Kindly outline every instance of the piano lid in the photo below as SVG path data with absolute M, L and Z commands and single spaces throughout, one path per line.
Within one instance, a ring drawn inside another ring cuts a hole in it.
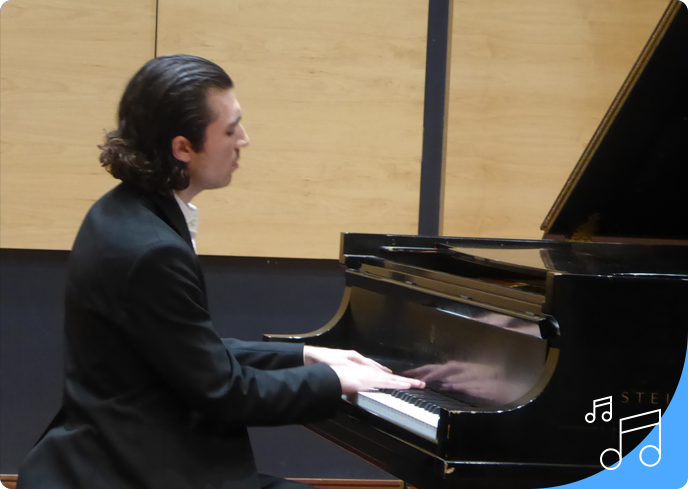
M 672 0 L 646 46 L 565 185 L 541 227 L 545 238 L 640 242 L 688 240 L 688 8 L 678 0 Z
M 492 247 L 473 248 L 469 246 L 445 246 L 442 251 L 459 260 L 514 272 L 528 273 L 545 277 L 547 272 L 557 272 L 584 275 L 674 276 L 683 278 L 688 275 L 688 255 L 684 246 L 676 246 L 609 243 L 567 243 L 542 241 L 542 246 L 527 248 Z

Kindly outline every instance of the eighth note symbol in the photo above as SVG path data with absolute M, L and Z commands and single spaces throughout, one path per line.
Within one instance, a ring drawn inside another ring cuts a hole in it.
M 612 417 L 612 395 L 604 398 L 600 398 L 593 401 L 593 412 L 585 414 L 585 419 L 587 423 L 593 423 L 596 418 L 596 409 L 607 405 L 609 406 L 608 411 L 602 412 L 602 417 L 603 421 L 607 422 L 611 421 Z
M 622 438 L 623 434 L 639 430 L 658 426 L 659 442 L 657 446 L 651 445 L 647 445 L 640 450 L 639 457 L 642 464 L 648 467 L 654 467 L 661 461 L 661 409 L 658 410 L 650 411 L 636 415 L 623 418 L 619 420 L 619 450 L 610 448 L 603 451 L 600 456 L 600 462 L 604 469 L 609 470 L 615 470 L 621 465 L 623 453 L 622 444 Z M 654 449 L 658 455 L 657 461 L 651 464 L 646 463 L 643 458 L 643 452 L 649 448 Z M 604 454 L 608 452 L 613 452 L 618 455 L 619 461 L 613 466 L 606 466 L 603 461 Z M 633 425 L 637 419 L 647 423 L 642 426 L 624 429 L 624 423 Z M 649 416 L 651 422 L 646 421 Z

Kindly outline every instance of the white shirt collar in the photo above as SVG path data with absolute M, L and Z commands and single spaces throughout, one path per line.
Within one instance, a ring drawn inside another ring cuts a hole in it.
M 175 192 L 174 197 L 180 208 L 184 216 L 191 237 L 193 248 L 196 253 L 196 247 L 195 238 L 197 234 L 198 228 L 198 211 L 197 207 L 190 203 L 186 204 Z

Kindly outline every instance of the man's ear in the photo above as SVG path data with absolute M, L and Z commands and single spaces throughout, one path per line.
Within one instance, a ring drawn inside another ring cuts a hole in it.
M 186 137 L 182 136 L 176 136 L 171 142 L 173 155 L 179 160 L 188 163 L 190 162 L 192 154 L 195 153 L 190 142 Z

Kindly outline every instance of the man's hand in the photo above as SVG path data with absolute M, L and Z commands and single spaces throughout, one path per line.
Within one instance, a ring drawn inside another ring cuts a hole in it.
M 333 365 L 332 368 L 338 376 L 342 389 L 342 394 L 348 395 L 377 388 L 400 389 L 421 388 L 425 388 L 425 382 L 415 379 L 411 379 L 395 375 L 381 370 L 382 369 L 361 365 Z
M 375 368 L 387 373 L 391 373 L 390 369 L 364 356 L 353 350 L 345 350 L 333 349 L 310 346 L 304 346 L 304 360 L 306 365 L 317 363 L 325 363 L 331 366 L 353 366 L 360 365 Z
M 304 353 L 305 364 L 325 363 L 332 367 L 339 378 L 342 388 L 342 393 L 347 395 L 376 388 L 404 389 L 415 388 L 425 388 L 425 381 L 393 375 L 390 369 L 352 350 L 344 350 L 332 349 L 309 346 L 304 346 Z

